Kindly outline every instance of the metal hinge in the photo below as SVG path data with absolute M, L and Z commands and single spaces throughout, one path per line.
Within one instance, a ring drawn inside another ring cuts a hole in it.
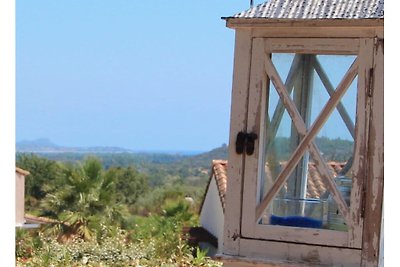
M 258 137 L 257 134 L 253 133 L 249 133 L 243 132 L 242 131 L 237 134 L 236 145 L 236 153 L 238 154 L 242 154 L 245 150 L 247 155 L 252 155 L 254 151 L 255 145 L 255 141 Z

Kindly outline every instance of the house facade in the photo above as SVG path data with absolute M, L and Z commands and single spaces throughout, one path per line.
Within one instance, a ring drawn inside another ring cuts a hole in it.
M 227 161 L 223 160 L 213 160 L 212 164 L 211 173 L 210 179 L 207 186 L 205 195 L 200 210 L 200 222 L 201 226 L 205 229 L 211 234 L 218 240 L 218 246 L 214 247 L 210 246 L 209 249 L 210 255 L 222 253 L 223 244 L 225 200 L 227 176 L 226 175 Z
M 25 176 L 29 175 L 29 172 L 20 168 L 16 167 L 15 178 L 15 206 L 15 223 L 16 227 L 22 227 L 25 223 L 26 222 L 25 217 L 25 208 L 24 204 L 25 198 Z

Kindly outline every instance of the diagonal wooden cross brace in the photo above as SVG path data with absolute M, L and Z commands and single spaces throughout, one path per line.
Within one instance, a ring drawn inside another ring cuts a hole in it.
M 267 194 L 256 208 L 256 223 L 261 218 L 262 214 L 268 205 L 286 181 L 291 173 L 298 163 L 308 148 L 311 155 L 315 161 L 317 170 L 319 171 L 324 182 L 337 204 L 339 209 L 347 224 L 350 225 L 349 212 L 349 208 L 336 186 L 332 176 L 329 171 L 328 167 L 325 162 L 313 140 L 329 116 L 333 111 L 348 88 L 356 76 L 358 71 L 358 63 L 357 58 L 353 63 L 345 75 L 335 91 L 313 124 L 308 132 L 305 124 L 280 77 L 270 58 L 265 55 L 265 67 L 267 74 L 274 85 L 296 128 L 299 133 L 303 137 L 300 143 L 283 169 L 277 177 L 275 182 Z
M 327 75 L 316 57 L 315 54 L 312 58 L 312 62 L 311 62 L 314 68 L 321 80 L 325 88 L 330 96 L 335 92 L 334 88 Z M 344 122 L 352 137 L 355 139 L 355 135 L 354 124 L 351 119 L 342 103 L 340 101 L 337 105 L 337 109 Z

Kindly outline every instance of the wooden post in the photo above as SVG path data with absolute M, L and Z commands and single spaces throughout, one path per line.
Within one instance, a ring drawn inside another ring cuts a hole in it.
M 295 88 L 293 98 L 297 108 L 304 122 L 307 129 L 310 127 L 311 113 L 312 93 L 313 69 L 311 63 L 311 55 L 301 55 L 301 69 L 299 70 L 298 81 L 295 85 Z M 288 196 L 299 199 L 304 199 L 306 195 L 307 179 L 309 156 L 309 152 L 306 152 L 288 180 Z M 294 151 L 299 144 L 303 136 L 299 135 L 295 126 L 293 124 L 291 132 L 291 146 Z
M 246 129 L 247 121 L 247 113 L 249 80 L 251 60 L 251 49 L 252 43 L 250 30 L 236 30 L 235 43 L 235 51 L 233 77 L 231 107 L 230 132 L 228 164 L 228 168 L 227 173 L 229 178 L 227 183 L 226 203 L 224 225 L 224 244 L 223 253 L 229 255 L 239 255 L 240 235 L 241 231 L 242 197 L 243 162 L 244 160 L 243 155 L 236 154 L 235 147 L 237 133 Z
M 369 85 L 367 89 L 371 100 L 371 107 L 368 144 L 368 167 L 366 184 L 365 215 L 363 232 L 362 255 L 362 266 L 378 266 L 380 253 L 381 228 L 383 195 L 384 175 L 383 169 L 384 163 L 384 112 L 383 105 L 384 107 L 383 56 L 383 40 L 376 37 L 373 50 L 370 55 L 373 59 L 373 68 L 369 70 L 368 76 Z

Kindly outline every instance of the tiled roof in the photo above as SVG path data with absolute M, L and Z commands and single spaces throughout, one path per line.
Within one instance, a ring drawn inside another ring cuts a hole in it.
M 205 191 L 202 202 L 200 206 L 199 213 L 201 213 L 207 193 L 209 189 L 210 185 L 211 182 L 215 181 L 216 183 L 219 194 L 220 200 L 223 210 L 224 213 L 225 211 L 225 196 L 226 192 L 227 176 L 227 161 L 225 160 L 212 160 L 211 174 Z
M 257 18 L 280 19 L 379 19 L 384 18 L 384 0 L 270 0 L 239 13 L 228 18 Z
M 309 163 L 308 168 L 307 190 L 307 198 L 320 198 L 326 191 L 327 190 L 323 182 L 321 177 L 318 172 L 314 163 Z M 338 175 L 341 170 L 345 165 L 345 163 L 332 162 L 328 162 L 328 166 L 333 176 L 334 177 L 339 176 Z
M 229 163 L 225 160 L 213 160 L 212 163 L 212 176 L 214 176 L 216 181 L 220 199 L 223 210 L 225 213 L 225 199 L 227 180 L 227 163 Z
M 25 175 L 25 176 L 31 174 L 29 172 L 18 167 L 16 167 L 16 172 L 20 174 Z
M 212 160 L 212 172 L 209 183 L 215 178 L 217 185 L 222 207 L 225 213 L 225 199 L 227 184 L 227 170 L 228 162 L 225 160 Z M 320 198 L 326 191 L 326 187 L 323 182 L 321 177 L 314 163 L 309 163 L 308 168 L 307 191 L 306 198 Z M 345 163 L 331 161 L 327 164 L 333 176 L 336 177 L 345 165 Z M 280 165 L 281 169 L 285 164 L 286 162 L 281 162 Z M 266 173 L 270 172 L 268 168 L 266 168 Z M 206 191 L 207 193 L 208 186 Z
M 24 216 L 27 222 L 31 223 L 48 224 L 54 224 L 63 223 L 59 221 L 54 219 L 43 217 L 36 216 L 29 214 L 25 214 L 25 216 Z

